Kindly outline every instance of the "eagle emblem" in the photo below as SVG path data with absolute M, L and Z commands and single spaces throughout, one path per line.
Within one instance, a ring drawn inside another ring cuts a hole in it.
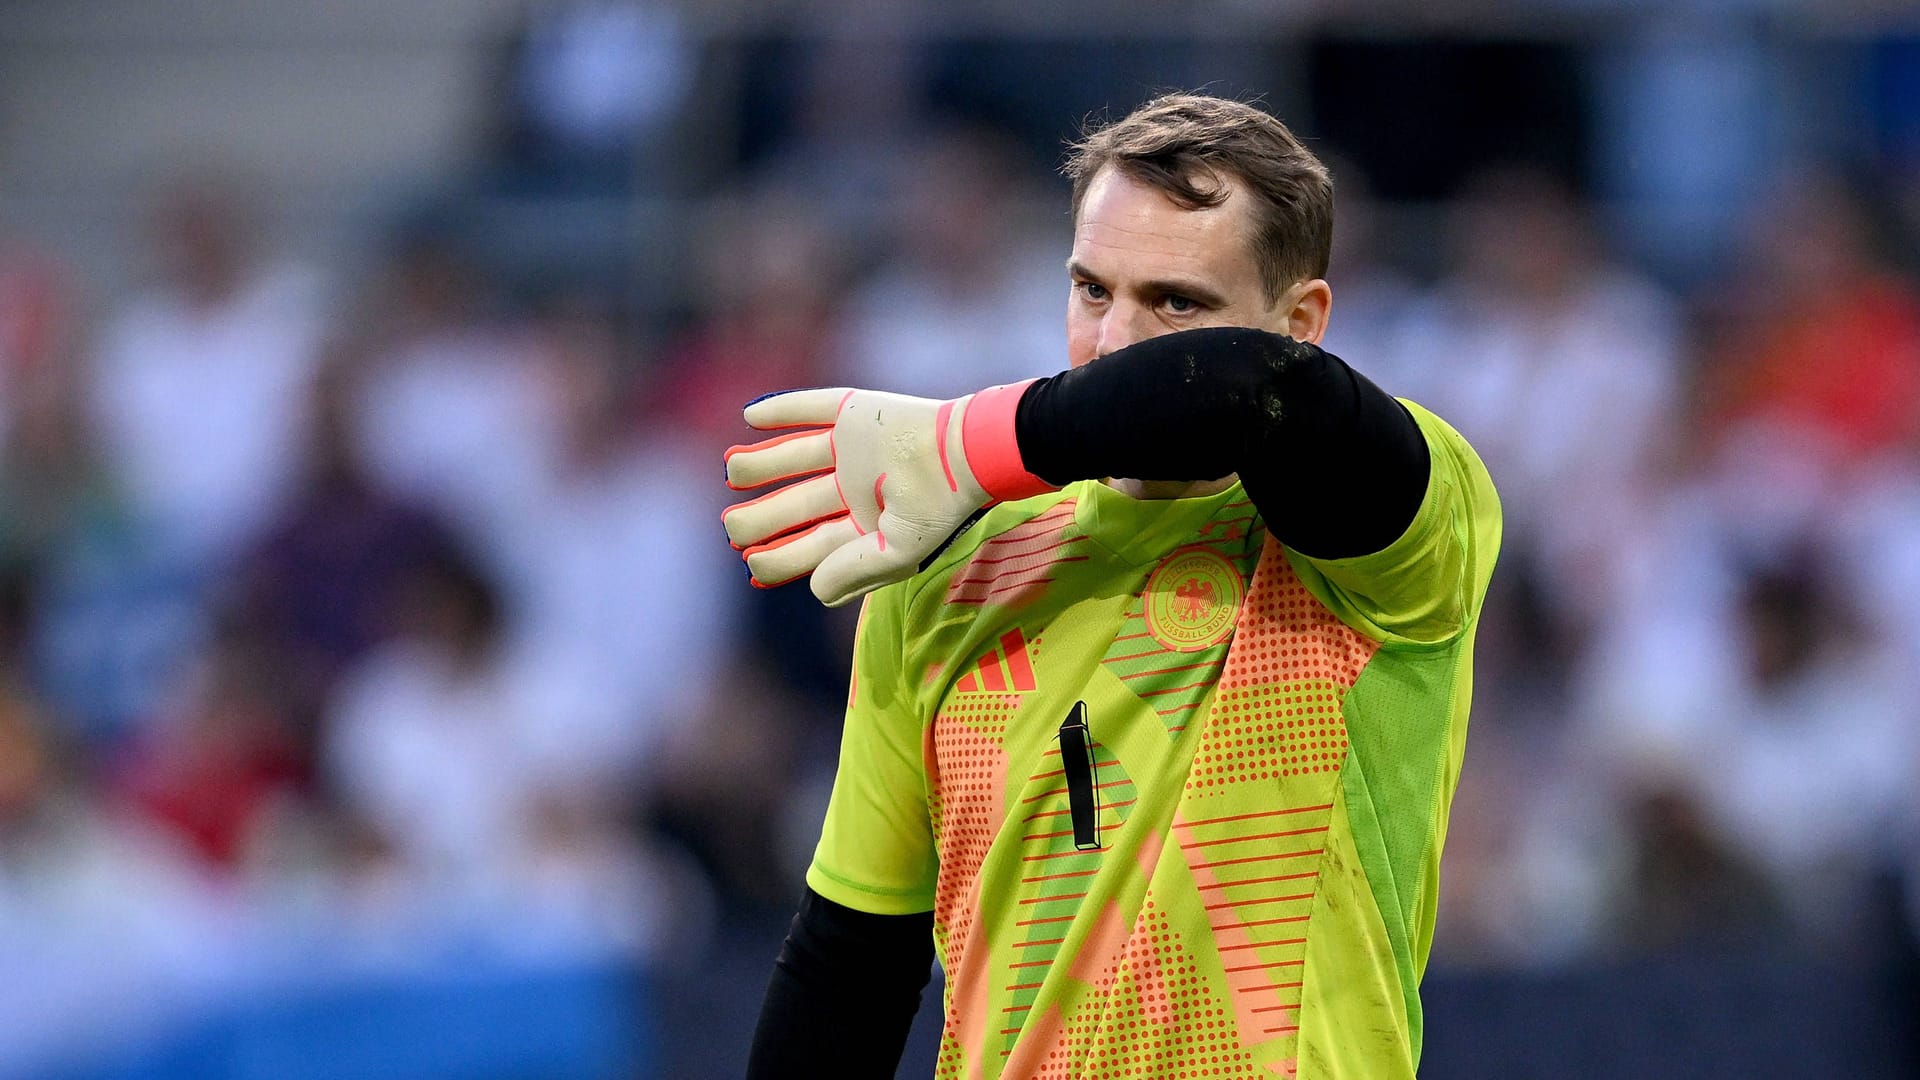
M 1215 588 L 1213 583 L 1196 577 L 1189 577 L 1175 589 L 1175 597 L 1178 608 L 1178 618 L 1184 621 L 1196 621 L 1204 617 L 1215 602 Z
M 1246 589 L 1240 570 L 1234 563 L 1205 543 L 1183 547 L 1168 555 L 1148 577 L 1140 602 L 1149 633 L 1164 648 L 1185 652 L 1204 650 L 1230 637 Z

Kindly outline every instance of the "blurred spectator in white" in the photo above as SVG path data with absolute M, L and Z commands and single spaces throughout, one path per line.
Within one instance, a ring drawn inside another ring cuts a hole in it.
M 1774 552 L 1811 533 L 1830 551 L 1819 596 L 1824 604 L 1840 608 L 1856 639 L 1873 647 L 1851 650 L 1855 681 L 1876 683 L 1880 696 L 1920 689 L 1911 675 L 1890 683 L 1893 673 L 1920 671 L 1920 643 L 1909 629 L 1920 598 L 1920 387 L 1920 285 L 1892 262 L 1891 248 L 1861 192 L 1833 173 L 1788 171 L 1748 222 L 1747 249 L 1703 311 L 1708 351 L 1699 393 L 1698 481 L 1681 497 L 1711 508 L 1735 552 Z M 1908 762 L 1908 775 L 1920 776 L 1920 762 Z M 1910 708 L 1905 723 L 1920 723 Z
M 1595 626 L 1607 625 L 1625 569 L 1622 548 L 1640 540 L 1678 402 L 1680 325 L 1675 305 L 1657 287 L 1605 256 L 1585 209 L 1562 183 L 1534 169 L 1501 168 L 1474 178 L 1453 211 L 1453 265 L 1446 277 L 1407 312 L 1398 346 L 1386 348 L 1378 365 L 1351 358 L 1390 391 L 1432 408 L 1474 441 L 1500 486 L 1510 530 L 1477 647 L 1482 680 L 1468 771 L 1449 837 L 1448 905 L 1447 955 L 1536 964 L 1578 958 L 1622 941 L 1621 913 L 1634 902 L 1631 883 L 1667 864 L 1641 848 L 1623 804 L 1641 805 L 1638 790 L 1622 791 L 1562 739 L 1567 679 Z M 1691 898 L 1710 895 L 1738 870 L 1715 871 L 1679 889 Z M 1685 901 L 1660 935 L 1678 941 L 1696 904 Z M 1660 850 L 1684 848 L 1690 833 L 1680 828 Z
M 544 703 L 528 699 L 509 668 L 503 647 L 506 617 L 496 590 L 476 564 L 454 551 L 413 569 L 387 601 L 401 624 L 399 636 L 346 673 L 325 731 L 324 768 L 345 810 L 393 861 L 434 890 L 465 899 L 499 886 L 506 862 L 526 835 L 541 778 L 529 770 L 528 726 L 544 714 Z
M 482 269 L 447 225 L 426 224 L 402 236 L 371 294 L 373 331 L 355 403 L 357 449 L 377 484 L 442 511 L 491 555 L 499 532 L 529 504 L 552 435 L 542 405 L 541 377 L 529 334 L 491 311 Z
M 1053 373 L 1065 360 L 1064 302 L 1070 285 L 1063 265 L 1067 239 L 1023 218 L 1023 204 L 1031 205 L 1034 194 L 1008 137 L 989 128 L 952 126 L 932 131 L 913 154 L 904 193 L 892 218 L 893 257 L 851 298 L 845 335 L 837 349 L 852 384 L 932 397 L 953 397 L 985 386 Z
M 578 947 L 652 951 L 671 941 L 697 895 L 683 874 L 623 830 L 620 820 L 632 793 L 596 774 L 579 772 L 580 747 L 554 744 L 577 687 L 564 686 L 571 672 L 530 669 L 507 649 L 508 622 L 498 593 L 474 563 L 451 552 L 415 572 L 393 602 L 410 625 L 399 639 L 376 651 L 345 677 L 326 731 L 325 769 L 356 838 L 348 891 L 359 916 L 377 926 L 421 928 L 421 947 L 476 934 L 505 946 L 551 947 L 555 938 Z
M 1678 578 L 1698 573 L 1710 579 L 1709 586 L 1650 597 L 1624 611 L 1592 670 L 1582 740 L 1591 760 L 1623 774 L 1656 777 L 1698 810 L 1708 828 L 1765 870 L 1801 930 L 1816 940 L 1845 940 L 1875 874 L 1891 864 L 1920 763 L 1920 687 L 1898 641 L 1869 629 L 1844 587 L 1816 553 L 1833 548 L 1831 538 L 1818 537 L 1762 555 L 1740 552 L 1731 532 L 1673 530 L 1664 537 L 1649 534 Z
M 1703 809 L 1696 793 L 1658 764 L 1615 756 L 1588 745 L 1553 756 L 1500 737 L 1500 728 L 1482 728 L 1469 759 L 1473 779 L 1457 795 L 1447 845 L 1448 868 L 1441 878 L 1443 917 L 1436 928 L 1436 957 L 1456 966 L 1553 967 L 1707 946 L 1742 946 L 1789 929 L 1776 887 L 1754 855 L 1740 847 Z
M 1920 550 L 1911 527 L 1920 515 L 1912 448 L 1920 432 L 1920 292 L 1878 256 L 1859 198 L 1830 176 L 1793 174 L 1754 216 L 1739 267 L 1705 307 L 1706 362 L 1695 395 L 1685 455 L 1692 472 L 1648 519 L 1615 615 L 1591 656 L 1583 710 L 1593 727 L 1633 751 L 1689 762 L 1689 779 L 1709 819 L 1783 879 L 1788 901 L 1811 930 L 1833 933 L 1901 828 L 1912 836 L 1920 747 L 1914 738 L 1920 654 L 1907 627 L 1920 594 Z
M 257 193 L 229 174 L 200 171 L 173 180 L 162 190 L 151 212 L 149 241 L 158 281 L 122 307 L 110 320 L 91 372 L 92 411 L 110 466 L 122 483 L 158 550 L 187 567 L 205 571 L 233 553 L 280 506 L 296 477 L 308 384 L 315 367 L 319 311 L 313 279 L 260 251 Z
M 1621 548 L 1627 564 L 1614 607 L 1585 661 L 1580 690 L 1581 745 L 1591 762 L 1661 790 L 1722 844 L 1763 873 L 1800 933 L 1815 941 L 1846 941 L 1910 819 L 1920 766 L 1914 649 L 1906 629 L 1920 566 L 1906 522 L 1913 520 L 1909 456 L 1920 421 L 1920 297 L 1877 254 L 1858 198 L 1830 176 L 1788 174 L 1751 219 L 1736 267 L 1703 306 L 1704 361 L 1683 417 L 1676 463 L 1685 467 L 1642 517 L 1640 536 Z
M 1619 552 L 1639 534 L 1653 467 L 1661 459 L 1677 408 L 1680 326 L 1673 302 L 1651 282 L 1606 258 L 1585 207 L 1557 180 L 1532 169 L 1498 169 L 1469 183 L 1455 215 L 1456 266 L 1408 318 L 1401 379 L 1392 391 L 1431 407 L 1472 440 L 1499 484 L 1509 532 L 1509 576 L 1518 564 L 1532 562 L 1549 608 L 1579 627 L 1595 618 L 1617 586 Z
M 544 672 L 546 683 L 570 689 L 570 701 L 542 718 L 544 753 L 580 781 L 629 784 L 644 777 L 659 743 L 703 708 L 743 596 L 735 555 L 713 539 L 721 491 L 688 479 L 711 474 L 713 459 L 649 408 L 634 348 L 609 313 L 585 297 L 562 300 L 536 325 L 545 429 L 554 432 L 528 500 L 501 530 L 501 586 L 515 617 L 506 642 L 519 668 Z M 636 400 L 646 409 L 636 424 Z

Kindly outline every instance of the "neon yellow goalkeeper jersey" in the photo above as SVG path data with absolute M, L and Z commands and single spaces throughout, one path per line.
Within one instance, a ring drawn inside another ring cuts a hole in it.
M 1465 742 L 1474 629 L 1500 539 L 1500 506 L 1482 463 L 1457 432 L 1411 405 L 1431 449 L 1431 477 L 1415 522 L 1384 552 L 1352 559 L 1312 560 L 1274 541 L 1239 484 L 1211 497 L 1141 502 L 1093 481 L 995 509 L 918 576 L 872 594 L 861 616 L 838 778 L 808 881 L 821 896 L 880 915 L 934 912 L 936 946 L 947 976 L 938 1077 L 1299 1077 L 1305 1080 L 1412 1077 L 1423 1031 L 1418 990 L 1434 926 L 1438 863 Z

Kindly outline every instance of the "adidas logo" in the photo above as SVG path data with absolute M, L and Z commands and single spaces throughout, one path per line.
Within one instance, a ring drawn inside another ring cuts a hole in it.
M 1027 651 L 1027 643 L 1019 629 L 1015 628 L 1002 636 L 997 647 L 989 650 L 977 659 L 974 668 L 957 682 L 956 689 L 960 693 L 979 692 L 1025 692 L 1037 689 L 1033 670 Z

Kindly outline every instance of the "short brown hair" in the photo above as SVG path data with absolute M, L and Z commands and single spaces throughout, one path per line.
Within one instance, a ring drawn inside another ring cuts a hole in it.
M 1219 206 L 1230 193 L 1223 173 L 1238 178 L 1252 195 L 1254 231 L 1250 243 L 1270 304 L 1294 282 L 1326 276 L 1330 256 L 1334 192 L 1327 168 L 1278 119 L 1249 104 L 1203 94 L 1177 93 L 1156 97 L 1117 122 L 1088 129 L 1072 147 L 1062 171 L 1072 180 L 1072 211 L 1076 220 L 1085 194 L 1094 176 L 1107 166 L 1164 192 L 1175 204 L 1190 210 Z

